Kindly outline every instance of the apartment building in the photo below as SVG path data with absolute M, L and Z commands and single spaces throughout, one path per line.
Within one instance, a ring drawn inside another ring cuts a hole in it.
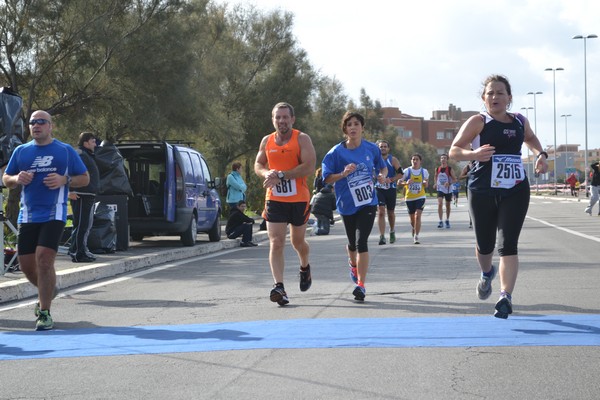
M 453 140 L 464 121 L 479 112 L 473 111 L 464 111 L 450 103 L 448 110 L 436 110 L 432 112 L 432 116 L 428 121 L 423 117 L 412 116 L 408 114 L 402 113 L 400 109 L 396 107 L 383 107 L 383 122 L 385 126 L 391 126 L 395 129 L 398 136 L 404 140 L 419 140 L 432 145 L 437 148 L 438 154 L 447 153 Z

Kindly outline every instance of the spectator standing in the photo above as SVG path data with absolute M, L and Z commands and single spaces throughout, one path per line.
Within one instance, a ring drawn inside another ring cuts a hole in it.
M 90 132 L 84 132 L 79 135 L 78 148 L 77 152 L 88 171 L 89 177 L 89 184 L 85 186 L 70 191 L 68 196 L 70 200 L 73 216 L 73 231 L 71 237 L 71 243 L 69 251 L 73 262 L 92 262 L 96 259 L 90 252 L 87 245 L 88 237 L 93 224 L 95 198 L 99 188 L 99 171 L 95 159 L 95 149 L 97 145 L 97 141 L 95 135 Z
M 596 161 L 590 165 L 592 172 L 592 176 L 590 184 L 591 188 L 591 195 L 588 206 L 586 207 L 585 212 L 592 216 L 592 211 L 593 207 L 598 201 L 600 197 L 600 162 Z M 600 206 L 598 214 L 600 217 Z
M 333 212 L 336 208 L 336 198 L 333 192 L 333 186 L 329 184 L 325 184 L 323 188 L 318 193 L 314 195 L 311 201 L 311 206 L 312 213 L 317 217 L 317 228 L 315 232 L 316 235 L 328 235 L 330 231 L 330 221 L 333 220 Z
M 499 75 L 490 75 L 484 82 L 481 96 L 487 112 L 470 117 L 461 127 L 450 148 L 449 156 L 458 161 L 474 160 L 469 181 L 469 204 L 476 236 L 476 257 L 481 273 L 476 289 L 479 299 L 486 300 L 492 293 L 492 281 L 496 274 L 496 269 L 492 263 L 497 236 L 498 241 L 500 288 L 500 296 L 494 308 L 494 317 L 505 319 L 512 313 L 512 296 L 515 286 L 519 267 L 518 250 L 518 240 L 527 213 L 530 197 L 530 188 L 521 157 L 522 144 L 526 144 L 536 156 L 535 173 L 545 173 L 547 169 L 546 155 L 529 122 L 524 116 L 507 112 L 512 102 L 512 93 L 510 83 L 506 77 Z
M 86 186 L 89 182 L 89 176 L 81 159 L 72 147 L 57 140 L 52 137 L 52 122 L 50 114 L 44 111 L 39 110 L 32 113 L 29 122 L 32 141 L 17 147 L 11 156 L 2 179 L 5 186 L 12 189 L 22 185 L 21 206 L 17 222 L 19 223 L 17 242 L 20 268 L 27 278 L 38 289 L 38 301 L 35 305 L 34 312 L 36 316 L 36 330 L 49 330 L 55 326 L 50 312 L 52 299 L 56 296 L 56 273 L 54 265 L 60 239 L 64 230 L 67 214 L 67 202 L 68 188 Z
M 247 186 L 243 179 L 241 175 L 242 164 L 238 161 L 232 162 L 232 172 L 229 173 L 226 180 L 227 192 L 226 201 L 230 207 L 230 209 L 236 208 L 240 201 L 245 200 L 245 193 L 247 189 Z
M 566 178 L 566 182 L 569 186 L 571 194 L 571 196 L 575 197 L 576 195 L 575 187 L 578 180 L 574 173 L 571 173 L 567 179 Z
M 258 244 L 252 241 L 254 219 L 248 217 L 245 213 L 247 206 L 245 201 L 241 199 L 235 207 L 231 209 L 230 215 L 227 222 L 225 230 L 226 234 L 229 239 L 235 239 L 242 236 L 240 247 L 249 247 L 258 246 Z

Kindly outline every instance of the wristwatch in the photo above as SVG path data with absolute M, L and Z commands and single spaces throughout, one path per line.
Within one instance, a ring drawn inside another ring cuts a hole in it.
M 277 174 L 277 177 L 281 180 L 283 180 L 285 176 L 284 172 L 283 171 L 279 171 Z

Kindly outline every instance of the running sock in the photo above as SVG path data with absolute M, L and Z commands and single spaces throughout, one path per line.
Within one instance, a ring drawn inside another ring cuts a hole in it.
M 275 287 L 279 287 L 284 288 L 284 284 L 281 282 L 277 282 L 275 285 Z
M 512 301 L 512 297 L 511 294 L 504 290 L 501 290 L 500 295 L 500 297 L 505 297 Z
M 493 274 L 493 268 L 488 272 L 482 272 L 482 276 L 488 278 L 490 278 Z
M 363 287 L 364 289 L 364 283 L 361 281 L 357 281 L 357 286 Z
M 308 270 L 310 268 L 310 264 L 306 264 L 308 265 L 306 267 L 302 267 L 301 265 L 300 270 L 304 272 Z

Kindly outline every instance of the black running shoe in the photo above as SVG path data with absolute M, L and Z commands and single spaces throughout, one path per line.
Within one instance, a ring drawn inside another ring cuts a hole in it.
M 496 318 L 507 319 L 509 314 L 512 314 L 512 304 L 511 300 L 507 297 L 505 296 L 501 296 L 495 306 L 495 311 L 494 315 Z
M 354 299 L 358 301 L 364 301 L 364 300 L 366 296 L 366 289 L 362 286 L 357 285 L 353 291 L 352 294 L 354 295 Z
M 276 302 L 281 306 L 283 306 L 289 303 L 289 300 L 285 291 L 283 287 L 281 286 L 276 286 L 271 290 L 270 295 L 270 299 L 272 302 Z
M 80 263 L 93 262 L 97 259 L 95 257 L 91 257 L 87 255 L 82 255 L 80 256 L 76 256 L 72 257 L 72 261 L 75 263 Z
M 300 289 L 302 292 L 306 291 L 311 287 L 312 281 L 310 267 L 310 265 L 307 265 L 306 269 L 304 272 L 301 268 L 299 273 L 300 279 L 299 285 Z

